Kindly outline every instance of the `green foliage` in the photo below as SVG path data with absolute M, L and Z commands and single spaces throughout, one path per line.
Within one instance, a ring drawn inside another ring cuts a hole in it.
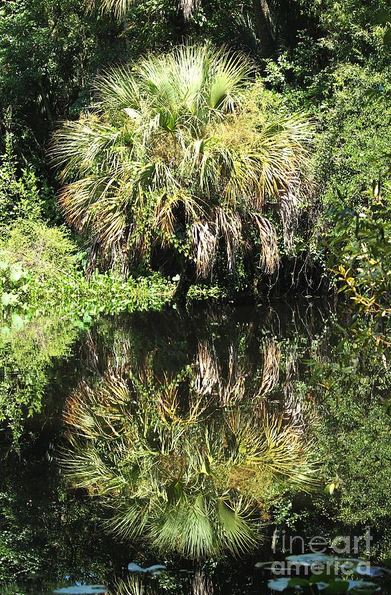
M 115 273 L 105 274 L 95 273 L 87 279 L 76 259 L 75 247 L 67 232 L 57 227 L 49 227 L 41 221 L 31 220 L 19 220 L 8 231 L 7 235 L 0 243 L 0 289 L 1 295 L 0 310 L 7 319 L 12 315 L 10 322 L 14 326 L 24 322 L 21 316 L 27 319 L 39 315 L 50 314 L 55 307 L 63 318 L 80 325 L 87 324 L 93 319 L 102 314 L 117 314 L 121 312 L 148 309 L 159 309 L 172 297 L 174 285 L 157 274 L 137 280 L 130 278 L 126 281 Z
M 2 308 L 6 309 L 9 308 L 11 309 L 19 304 L 23 303 L 26 299 L 26 295 L 28 292 L 28 284 L 29 280 L 28 275 L 19 264 L 12 264 L 9 262 L 4 260 L 0 262 L 0 280 L 1 302 Z
M 209 0 L 146 0 L 139 2 L 132 0 L 86 0 L 87 5 L 91 8 L 95 8 L 94 14 L 98 16 L 105 13 L 112 14 L 122 27 L 122 36 L 127 42 L 127 55 L 131 55 L 135 60 L 149 52 L 163 51 L 181 43 L 186 36 L 194 42 L 201 45 L 208 41 L 218 46 L 228 45 L 237 49 L 246 49 L 255 52 L 258 48 L 259 41 L 254 26 L 254 7 L 251 0 L 226 0 L 222 3 Z
M 352 332 L 340 333 L 337 340 L 328 357 L 312 360 L 309 379 L 319 404 L 319 422 L 316 428 L 320 441 L 320 450 L 329 480 L 327 491 L 331 496 L 329 514 L 347 526 L 369 526 L 380 531 L 388 525 L 391 507 L 390 492 L 388 486 L 391 463 L 389 390 L 391 385 L 391 376 L 389 368 L 389 351 L 379 330 L 368 326 L 358 327 Z
M 326 204 L 344 200 L 354 208 L 363 204 L 370 198 L 366 193 L 377 185 L 379 195 L 390 173 L 390 151 L 388 139 L 391 123 L 391 81 L 387 72 L 374 72 L 370 69 L 344 64 L 333 72 L 330 82 L 333 94 L 323 107 L 321 121 L 323 132 L 320 149 L 320 157 L 324 170 L 324 178 L 328 183 L 326 194 Z
M 40 215 L 43 208 L 43 200 L 36 176 L 32 170 L 28 168 L 22 170 L 22 172 L 18 175 L 16 159 L 13 155 L 10 138 L 8 138 L 6 151 L 0 160 L 0 229 L 10 224 L 17 219 L 24 217 L 27 218 L 35 218 Z
M 0 15 L 0 86 L 1 106 L 3 110 L 12 105 L 15 114 L 20 117 L 42 137 L 53 119 L 66 112 L 85 94 L 89 75 L 97 66 L 98 55 L 103 62 L 106 48 L 104 42 L 99 48 L 98 37 L 104 35 L 105 27 L 86 16 L 83 4 L 77 0 L 66 0 L 59 3 L 54 0 L 11 0 L 2 4 Z
M 17 265 L 35 275 L 38 283 L 52 282 L 56 284 L 61 276 L 72 270 L 75 264 L 74 245 L 65 230 L 57 227 L 50 227 L 38 220 L 28 220 L 22 219 L 9 229 L 0 247 L 3 259 L 12 265 Z
M 148 309 L 160 309 L 172 296 L 174 286 L 157 275 L 136 280 L 132 279 L 124 280 L 114 274 L 93 274 L 88 280 L 77 265 L 74 245 L 66 232 L 59 228 L 50 228 L 41 221 L 32 219 L 18 219 L 0 242 L 0 346 L 0 420 L 10 427 L 15 441 L 22 430 L 25 419 L 40 411 L 50 379 L 50 368 L 58 358 L 66 356 L 68 348 L 75 340 L 78 330 L 87 327 L 102 314 L 116 314 Z
M 334 229 L 333 237 L 329 245 L 333 260 L 345 263 L 334 270 L 339 281 L 340 291 L 345 293 L 359 307 L 365 312 L 379 314 L 383 316 L 390 313 L 391 272 L 388 264 L 391 259 L 391 239 L 390 210 L 389 197 L 384 200 L 374 200 L 370 206 L 362 209 L 359 213 L 351 212 L 348 224 L 344 215 L 340 217 L 337 225 Z
M 315 20 L 320 30 L 320 42 L 326 51 L 331 54 L 334 62 L 349 60 L 353 62 L 359 61 L 363 62 L 369 58 L 376 58 L 386 65 L 389 48 L 386 34 L 388 30 L 391 17 L 389 4 L 387 0 L 299 0 L 305 12 Z
M 342 289 L 360 306 L 368 311 L 383 312 L 387 311 L 391 284 L 391 278 L 388 264 L 391 256 L 390 223 L 391 204 L 390 199 L 391 179 L 389 138 L 391 131 L 391 88 L 389 79 L 386 74 L 374 73 L 356 66 L 344 66 L 335 71 L 333 78 L 334 93 L 322 115 L 323 134 L 320 141 L 319 162 L 320 183 L 324 189 L 325 218 L 320 225 L 326 224 L 329 230 L 325 240 L 328 267 L 335 271 L 342 282 Z
M 102 314 L 119 314 L 125 312 L 129 313 L 138 311 L 153 310 L 159 310 L 171 301 L 174 293 L 175 285 L 157 273 L 145 277 L 129 278 L 125 281 L 122 276 L 111 273 L 102 274 L 94 273 L 87 281 L 82 281 L 75 287 L 76 299 L 78 299 L 78 311 L 84 320 L 97 317 Z
M 76 275 L 74 247 L 68 236 L 60 228 L 50 228 L 38 220 L 28 219 L 19 219 L 7 232 L 0 242 L 0 259 L 2 271 L 0 288 L 2 292 L 1 303 L 4 309 L 26 314 L 37 308 L 48 312 L 55 304 L 60 305 L 63 301 L 64 309 L 68 301 L 66 291 L 69 284 L 69 278 Z
M 41 411 L 43 402 L 51 377 L 51 373 L 56 361 L 67 356 L 70 348 L 77 335 L 77 329 L 72 325 L 59 318 L 43 318 L 28 322 L 19 317 L 16 325 L 14 317 L 12 327 L 1 327 L 0 332 L 0 421 L 3 427 L 10 429 L 13 438 L 16 442 L 23 431 L 26 419 Z
M 193 302 L 199 301 L 220 300 L 225 299 L 226 295 L 223 289 L 217 285 L 209 285 L 198 284 L 190 286 L 187 296 L 187 303 L 191 304 Z

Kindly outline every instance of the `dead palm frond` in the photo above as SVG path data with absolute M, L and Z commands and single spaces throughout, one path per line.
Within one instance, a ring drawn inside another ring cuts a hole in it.
M 215 390 L 219 382 L 220 375 L 219 364 L 214 346 L 205 341 L 200 341 L 197 346 L 197 353 L 195 367 L 196 373 L 194 381 L 194 384 L 196 392 L 201 395 L 211 395 Z
M 215 225 L 218 237 L 223 238 L 225 245 L 228 269 L 231 273 L 234 269 L 236 255 L 240 250 L 240 246 L 243 242 L 242 220 L 239 214 L 217 206 L 216 213 Z
M 195 377 L 194 386 L 197 394 L 217 397 L 219 405 L 226 407 L 239 403 L 244 398 L 246 391 L 246 380 L 248 373 L 238 363 L 237 352 L 232 342 L 228 347 L 228 373 L 227 378 L 223 380 L 220 363 L 214 345 L 208 342 L 203 341 L 198 344 L 195 369 L 197 373 Z
M 271 414 L 266 411 L 262 422 L 258 422 L 261 426 L 261 431 L 254 425 L 254 421 L 249 417 L 239 412 L 232 413 L 228 421 L 230 430 L 235 439 L 237 453 L 232 470 L 232 477 L 243 471 L 242 490 L 246 483 L 246 471 L 250 476 L 263 478 L 257 490 L 259 500 L 266 497 L 267 489 L 278 477 L 284 478 L 304 491 L 312 489 L 316 484 L 316 475 L 317 469 L 312 458 L 312 446 L 304 438 L 302 428 L 293 424 L 286 423 L 281 415 Z
M 296 231 L 300 206 L 300 194 L 298 190 L 300 187 L 300 180 L 296 180 L 296 184 L 285 189 L 281 197 L 281 218 L 283 230 L 283 240 L 285 248 L 289 251 L 292 249 L 293 245 L 294 232 Z
M 200 0 L 180 0 L 180 5 L 183 11 L 183 12 L 185 19 L 187 19 L 192 15 L 193 11 L 197 9 L 197 8 L 200 4 Z
M 267 273 L 272 274 L 277 270 L 279 263 L 279 259 L 278 238 L 274 227 L 268 219 L 258 213 L 253 213 L 252 216 L 257 226 L 259 243 L 261 248 L 260 257 L 260 267 Z
M 261 380 L 258 391 L 258 396 L 263 397 L 270 393 L 278 384 L 280 371 L 280 367 L 281 351 L 279 345 L 275 339 L 272 338 L 264 341 L 262 347 L 262 361 L 263 365 L 261 377 Z
M 217 236 L 213 232 L 208 222 L 194 222 L 191 229 L 192 242 L 195 254 L 196 267 L 197 271 L 200 276 L 206 277 L 212 268 L 217 246 Z
M 238 355 L 236 347 L 233 342 L 230 342 L 228 348 L 228 355 L 227 378 L 225 382 L 220 378 L 218 389 L 219 402 L 222 406 L 227 407 L 239 404 L 244 399 L 246 392 L 246 383 L 248 372 L 238 361 Z

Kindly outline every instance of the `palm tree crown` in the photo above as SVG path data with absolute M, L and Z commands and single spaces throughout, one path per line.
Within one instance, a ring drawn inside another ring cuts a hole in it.
M 284 225 L 298 200 L 311 134 L 309 124 L 298 116 L 289 116 L 275 105 L 254 75 L 251 63 L 244 56 L 208 47 L 183 46 L 169 54 L 144 58 L 133 68 L 121 67 L 102 74 L 97 83 L 97 99 L 91 110 L 75 121 L 65 123 L 55 136 L 53 155 L 65 184 L 59 200 L 68 219 L 78 230 L 88 232 L 96 249 L 109 264 L 119 263 L 125 271 L 133 257 L 149 258 L 154 248 L 168 247 L 184 258 L 194 262 L 198 275 L 207 276 L 212 270 L 218 251 L 224 247 L 228 267 L 232 270 L 237 254 L 254 247 L 259 250 L 262 269 L 272 273 L 278 265 L 277 235 L 273 223 L 264 215 L 269 203 L 273 202 L 273 210 L 281 212 Z

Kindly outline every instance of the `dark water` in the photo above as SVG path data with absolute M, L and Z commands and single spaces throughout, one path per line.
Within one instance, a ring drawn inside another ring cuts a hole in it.
M 114 593 L 233 593 L 264 593 L 269 575 L 255 564 L 315 550 L 310 539 L 321 537 L 326 554 L 368 559 L 384 568 L 391 556 L 389 476 L 391 468 L 388 349 L 384 328 L 374 327 L 358 319 L 339 316 L 330 305 L 314 302 L 276 304 L 254 308 L 203 308 L 190 312 L 168 311 L 100 321 L 95 328 L 78 334 L 60 325 L 23 330 L 23 334 L 3 347 L 1 408 L 4 422 L 0 486 L 0 566 L 1 594 L 52 593 L 56 588 L 78 584 L 105 585 Z M 168 570 L 154 577 L 151 573 L 128 573 L 129 562 L 145 567 L 162 563 Z M 13 394 L 17 405 L 8 406 Z

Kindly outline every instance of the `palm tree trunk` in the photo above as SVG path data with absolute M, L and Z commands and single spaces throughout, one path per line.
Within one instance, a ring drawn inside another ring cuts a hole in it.
M 187 261 L 182 264 L 182 269 L 177 287 L 173 298 L 175 303 L 185 304 L 186 302 L 187 295 L 191 285 L 195 282 L 195 265 L 191 261 Z
M 257 32 L 260 42 L 262 57 L 268 57 L 272 55 L 275 47 L 274 25 L 270 5 L 270 0 L 253 0 L 253 7 Z

